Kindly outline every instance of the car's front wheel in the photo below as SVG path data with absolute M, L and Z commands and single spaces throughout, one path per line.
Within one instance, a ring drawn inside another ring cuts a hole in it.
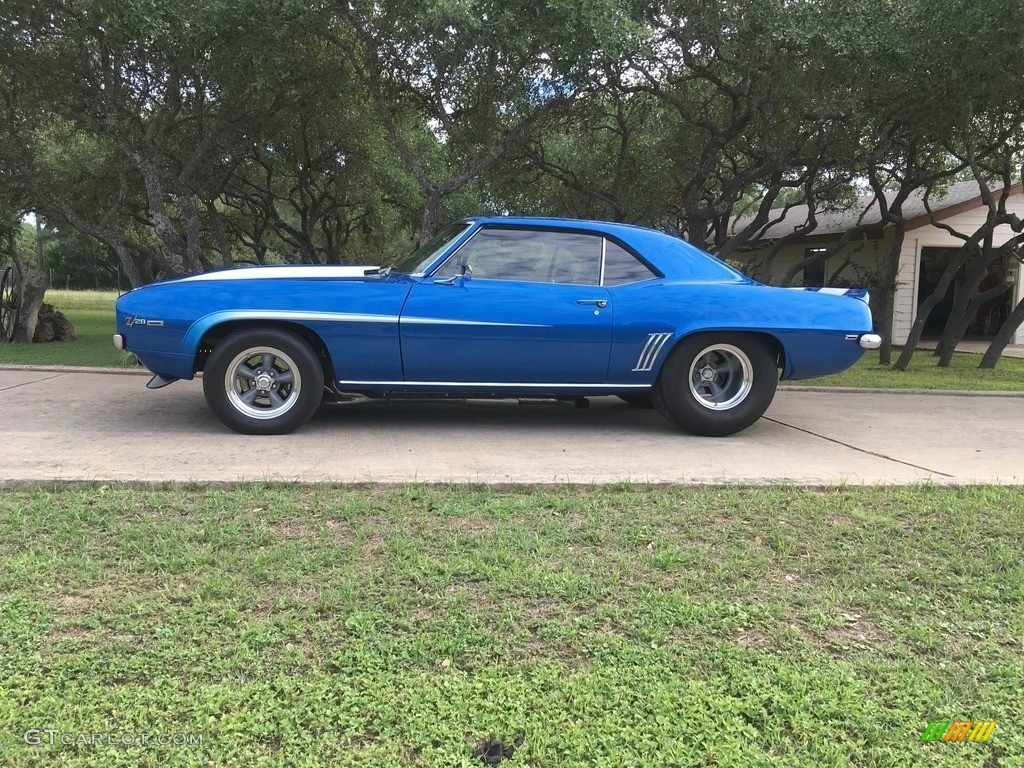
M 324 385 L 323 370 L 315 353 L 305 341 L 291 333 L 275 329 L 248 329 L 234 332 L 218 343 L 206 363 L 203 378 L 204 393 L 209 405 L 221 422 L 236 432 L 265 435 L 289 433 L 309 420 L 321 402 Z
M 775 394 L 778 378 L 775 355 L 767 343 L 756 337 L 735 333 L 707 333 L 684 339 L 672 352 L 664 365 L 652 395 L 654 405 L 665 418 L 692 433 L 705 436 L 727 436 L 747 428 L 759 419 L 767 409 Z

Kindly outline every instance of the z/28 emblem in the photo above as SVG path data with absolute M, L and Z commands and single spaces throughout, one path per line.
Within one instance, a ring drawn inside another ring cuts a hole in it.
M 148 320 L 143 318 L 127 317 L 125 321 L 126 327 L 130 328 L 133 327 L 145 326 L 152 327 L 164 327 L 164 320 Z

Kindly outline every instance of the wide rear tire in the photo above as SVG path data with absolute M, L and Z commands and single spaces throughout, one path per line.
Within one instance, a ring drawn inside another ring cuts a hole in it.
M 222 423 L 238 433 L 260 435 L 283 434 L 293 431 L 308 421 L 320 405 L 324 389 L 324 373 L 317 356 L 305 341 L 291 333 L 275 329 L 248 329 L 234 332 L 217 343 L 204 368 L 203 387 L 208 404 Z
M 669 421 L 694 434 L 719 437 L 735 434 L 755 423 L 768 408 L 775 394 L 778 378 L 775 353 L 766 342 L 757 337 L 739 333 L 704 333 L 687 338 L 678 344 L 666 360 L 652 394 L 652 401 L 660 413 Z

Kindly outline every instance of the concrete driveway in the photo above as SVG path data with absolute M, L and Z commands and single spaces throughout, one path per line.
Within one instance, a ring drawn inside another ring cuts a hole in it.
M 253 480 L 382 482 L 585 483 L 620 481 L 665 483 L 790 482 L 808 483 L 1019 482 L 1024 478 L 1024 397 L 780 391 L 765 418 L 744 433 L 727 439 L 698 438 L 674 430 L 653 411 L 634 410 L 614 398 L 595 398 L 585 411 L 566 404 L 474 401 L 450 403 L 360 401 L 348 404 L 325 404 L 311 423 L 295 434 L 279 437 L 240 436 L 225 430 L 206 407 L 200 382 L 179 382 L 158 391 L 147 391 L 143 375 L 0 370 L 0 483 L 63 480 L 142 481 L 234 481 Z

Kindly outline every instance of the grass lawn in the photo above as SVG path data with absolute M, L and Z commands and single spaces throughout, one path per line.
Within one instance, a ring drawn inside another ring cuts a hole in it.
M 113 348 L 112 337 L 114 331 L 114 302 L 117 297 L 117 292 L 49 290 L 46 295 L 46 301 L 65 313 L 75 328 L 77 339 L 72 342 L 56 342 L 45 344 L 0 344 L 0 364 L 61 365 L 111 367 L 124 367 L 129 356 Z
M 995 369 L 983 370 L 977 368 L 982 355 L 969 353 L 956 353 L 949 368 L 937 368 L 937 359 L 929 349 L 918 349 L 915 354 L 907 371 L 897 371 L 888 366 L 878 365 L 878 351 L 868 351 L 856 365 L 842 374 L 792 382 L 793 384 L 876 388 L 994 391 L 1024 391 L 1024 359 L 1004 357 L 1000 359 Z M 898 357 L 900 351 L 897 347 L 893 354 L 893 361 Z
M 525 736 L 509 766 L 581 766 L 973 766 L 1024 766 L 1024 561 L 1024 491 L 1012 488 L 674 489 L 630 488 L 504 491 L 473 488 L 301 488 L 273 486 L 226 491 L 146 492 L 115 490 L 4 492 L 0 503 L 0 754 L 9 766 L 471 766 L 476 742 Z M 203 733 L 201 746 L 25 745 L 21 734 L 30 727 L 69 733 Z M 990 742 L 978 744 L 921 743 L 928 720 L 998 720 Z

